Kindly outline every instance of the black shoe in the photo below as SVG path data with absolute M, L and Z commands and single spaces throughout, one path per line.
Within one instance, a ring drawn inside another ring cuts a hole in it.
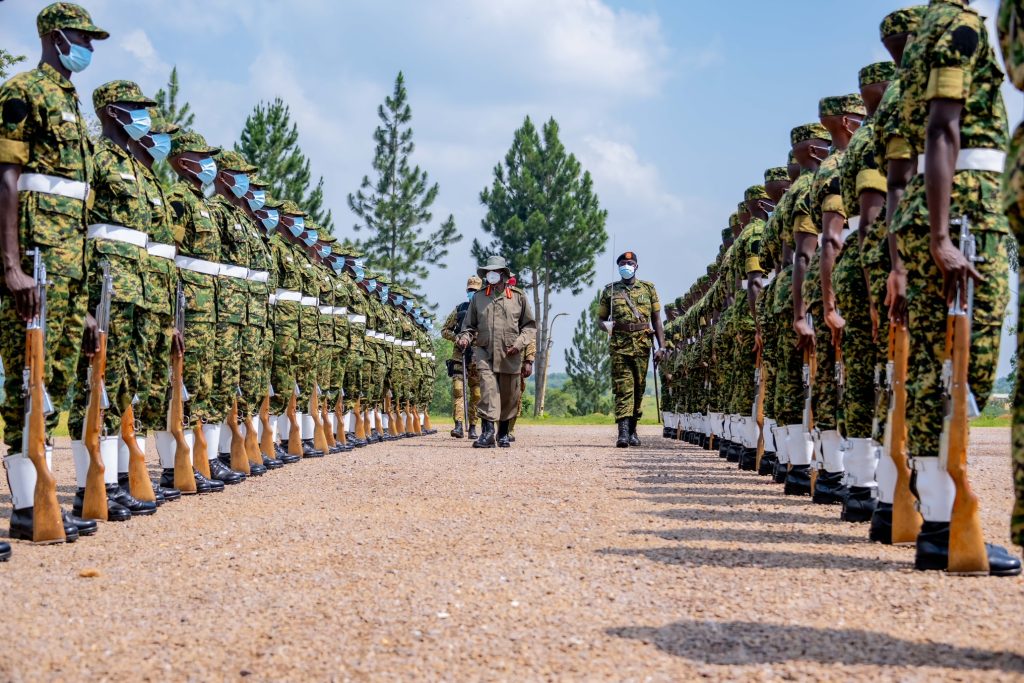
M 219 481 L 226 485 L 235 485 L 243 482 L 246 478 L 244 474 L 233 470 L 226 466 L 219 459 L 209 460 L 211 475 L 211 479 Z
M 346 449 L 340 442 L 336 442 L 334 446 L 329 446 L 328 453 L 333 455 L 341 453 L 345 451 Z
M 347 437 L 349 445 L 354 448 L 363 448 L 367 446 L 368 442 L 364 439 L 358 439 L 353 435 Z
M 499 421 L 498 427 L 497 446 L 501 448 L 510 448 L 511 444 L 508 433 L 509 425 L 509 421 Z
M 261 476 L 267 472 L 268 468 L 261 463 L 254 463 L 250 461 L 249 465 L 250 471 L 250 476 Z
M 772 475 L 773 482 L 779 484 L 785 483 L 788 473 L 788 463 L 783 463 L 776 460 Z
M 916 543 L 915 570 L 946 570 L 948 566 L 950 524 L 946 522 L 930 522 L 924 521 Z M 1022 566 L 1020 560 L 1012 556 L 1003 547 L 985 543 L 990 576 L 1013 577 L 1021 574 Z
M 194 478 L 196 483 L 197 493 L 216 493 L 223 492 L 225 487 L 224 483 L 218 480 L 207 478 L 202 474 L 196 470 L 194 470 Z
M 731 442 L 724 439 L 718 439 L 718 456 L 721 458 L 727 458 L 729 449 L 731 445 Z
M 94 535 L 97 531 L 98 527 L 96 520 L 85 520 L 75 516 L 69 512 L 62 512 L 62 518 L 65 528 L 69 526 L 75 527 L 78 536 L 82 537 Z
M 486 420 L 482 420 L 482 430 L 478 439 L 472 442 L 472 446 L 475 448 L 496 448 L 496 443 L 494 425 L 492 421 Z
M 157 496 L 163 498 L 165 502 L 174 502 L 180 500 L 182 494 L 180 490 L 172 487 L 165 487 L 161 486 L 157 483 L 154 483 L 154 490 Z
M 464 438 L 465 435 L 462 422 L 457 420 L 456 420 L 453 428 L 450 433 L 453 438 L 457 438 L 459 439 Z
M 629 418 L 622 418 L 617 421 L 618 432 L 615 446 L 618 448 L 629 448 Z
M 714 450 L 714 442 L 713 435 L 708 435 L 704 434 L 702 438 L 702 448 L 709 451 Z
M 299 461 L 302 459 L 298 456 L 290 454 L 287 446 L 287 442 L 282 442 L 284 443 L 275 444 L 275 453 L 276 459 L 284 465 L 291 464 Z
M 316 449 L 312 439 L 302 440 L 303 455 L 307 458 L 316 458 L 323 457 L 325 454 L 323 450 Z
M 155 484 L 154 489 L 164 491 L 165 498 L 169 500 L 175 500 L 182 495 L 180 491 L 174 487 L 174 468 L 166 468 L 161 471 L 161 475 L 159 479 Z M 167 491 L 172 491 L 177 492 L 177 496 L 172 498 L 167 498 Z M 200 491 L 198 485 L 198 480 L 196 493 L 209 492 L 207 491 Z
M 755 471 L 757 468 L 757 448 L 743 448 L 738 459 L 738 469 L 744 471 Z
M 118 472 L 118 485 L 126 492 L 130 493 L 130 475 L 126 472 Z M 159 486 L 155 483 L 151 482 L 153 486 L 156 506 L 159 507 L 166 502 L 166 498 L 162 493 Z M 178 492 L 178 497 L 180 497 L 180 492 Z
M 114 499 L 111 491 L 120 487 L 115 484 L 107 484 L 106 488 L 108 511 L 108 521 L 128 521 L 132 515 L 131 511 Z M 81 519 L 85 492 L 85 488 L 78 488 L 73 500 L 72 515 Z
M 850 522 L 867 522 L 872 520 L 876 507 L 877 499 L 872 488 L 862 487 L 850 487 L 848 495 L 844 500 L 840 520 Z
M 629 436 L 628 438 L 629 446 L 634 447 L 641 446 L 641 442 L 636 432 L 638 418 L 633 417 L 629 419 Z
M 810 465 L 792 465 L 784 480 L 784 491 L 785 495 L 807 495 L 811 494 L 810 476 Z
M 511 433 L 509 433 L 507 437 L 508 441 L 511 443 L 515 443 L 516 439 L 515 435 Z
M 108 499 L 127 509 L 131 514 L 131 516 L 145 516 L 155 514 L 157 506 L 156 502 L 141 501 L 133 497 L 128 490 L 118 485 L 108 485 L 107 488 Z
M 672 434 L 672 430 L 671 428 L 667 426 L 663 426 L 663 428 L 662 437 L 666 439 L 673 438 L 675 438 L 670 434 Z
M 265 455 L 263 455 L 263 465 L 269 470 L 274 470 L 279 469 L 283 467 L 284 463 L 277 459 L 268 457 Z
M 888 503 L 878 502 L 872 515 L 869 533 L 869 540 L 886 545 L 892 545 L 892 525 L 893 503 Z
M 12 554 L 11 546 L 5 542 L 0 542 L 0 562 L 5 562 L 9 560 Z
M 475 423 L 469 423 L 468 438 L 473 439 L 478 438 L 477 428 Z
M 34 509 L 30 507 L 12 510 L 9 533 L 10 538 L 16 540 L 33 541 L 33 515 Z M 78 539 L 78 534 L 77 527 L 64 518 L 63 523 L 65 535 L 65 542 L 71 543 Z
M 777 462 L 777 457 L 776 453 L 767 451 L 763 454 L 758 471 L 758 475 L 763 476 L 769 476 L 773 474 L 776 462 Z
M 744 448 L 741 443 L 735 442 L 728 442 L 728 445 L 726 449 L 726 461 L 732 463 L 739 463 Z
M 812 502 L 816 504 L 842 504 L 845 500 L 849 493 L 848 489 L 843 483 L 844 474 L 840 472 L 838 473 L 830 473 L 823 470 L 818 475 L 812 497 Z

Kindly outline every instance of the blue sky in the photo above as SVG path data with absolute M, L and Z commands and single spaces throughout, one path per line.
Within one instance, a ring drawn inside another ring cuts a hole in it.
M 371 167 L 376 110 L 400 69 L 406 76 L 418 146 L 414 158 L 442 186 L 434 218 L 453 213 L 465 240 L 453 247 L 448 269 L 432 272 L 427 285 L 441 315 L 461 299 L 465 278 L 474 268 L 468 253 L 484 212 L 477 199 L 524 117 L 558 119 L 565 144 L 591 172 L 608 215 L 609 242 L 594 287 L 614 279 L 613 249 L 638 251 L 641 277 L 655 282 L 664 300 L 680 295 L 714 257 L 719 234 L 745 187 L 760 180 L 764 168 L 785 163 L 790 127 L 815 119 L 819 97 L 856 91 L 858 68 L 887 57 L 877 37 L 882 16 L 906 3 L 889 0 L 720 0 L 716 2 L 577 0 L 353 0 L 347 1 L 95 0 L 84 2 L 98 24 L 112 32 L 111 40 L 98 44 L 92 67 L 74 78 L 88 110 L 94 86 L 115 78 L 133 78 L 150 94 L 165 84 L 171 65 L 178 65 L 183 95 L 196 110 L 196 128 L 215 144 L 231 145 L 254 104 L 280 95 L 289 103 L 315 176 L 323 175 L 338 234 L 351 234 L 353 220 L 345 201 Z M 34 61 L 39 51 L 34 22 L 42 0 L 0 1 L 0 45 Z M 552 370 L 561 370 L 572 327 L 593 292 L 555 297 L 553 311 L 570 314 L 556 326 Z M 1021 95 L 1006 89 L 1011 121 L 1021 118 Z M 974 4 L 985 15 L 993 15 L 995 0 L 980 0 Z M 1001 373 L 1007 369 L 1011 340 L 1002 353 Z

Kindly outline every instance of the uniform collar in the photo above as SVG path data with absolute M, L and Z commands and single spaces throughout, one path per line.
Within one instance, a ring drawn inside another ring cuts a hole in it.
M 113 153 L 123 160 L 126 159 L 134 163 L 135 159 L 131 153 L 106 136 L 100 136 L 100 144 L 104 146 Z
M 49 64 L 44 62 L 40 62 L 38 69 L 48 78 L 63 89 L 72 91 L 76 90 L 74 86 L 70 81 L 57 71 L 54 67 Z

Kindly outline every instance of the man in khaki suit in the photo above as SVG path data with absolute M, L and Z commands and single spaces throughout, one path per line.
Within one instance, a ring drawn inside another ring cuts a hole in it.
M 477 272 L 484 282 L 484 288 L 476 293 L 471 301 L 457 343 L 461 350 L 473 345 L 473 361 L 479 375 L 481 394 L 478 410 L 482 426 L 480 437 L 472 444 L 476 448 L 510 447 L 509 422 L 516 416 L 521 392 L 520 376 L 523 360 L 522 353 L 535 338 L 536 325 L 533 313 L 523 291 L 509 284 L 510 271 L 504 258 L 493 255 Z M 499 423 L 495 440 L 495 421 Z

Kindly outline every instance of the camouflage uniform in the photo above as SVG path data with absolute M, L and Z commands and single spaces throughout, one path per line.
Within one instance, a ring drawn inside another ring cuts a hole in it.
M 757 272 L 759 277 L 764 272 L 759 258 L 765 227 L 765 220 L 754 217 L 741 232 L 735 243 L 736 254 L 733 265 L 734 278 L 742 283 L 742 290 L 736 290 L 733 308 L 733 324 L 732 335 L 733 345 L 731 392 L 728 410 L 733 415 L 750 415 L 757 390 L 754 383 L 756 361 L 755 340 L 755 323 L 748 298 L 746 285 L 748 273 Z M 748 200 L 759 199 L 767 200 L 768 196 L 763 186 L 757 185 L 747 189 L 745 196 Z
M 443 338 L 453 342 L 453 349 L 450 361 L 451 366 L 452 394 L 452 416 L 454 421 L 474 424 L 480 397 L 480 386 L 475 364 L 469 363 L 466 369 L 466 373 L 470 388 L 469 399 L 469 420 L 464 414 L 465 408 L 463 399 L 464 393 L 462 369 L 463 363 L 463 353 L 454 344 L 460 328 L 459 319 L 468 310 L 469 302 L 463 302 L 451 311 L 441 328 L 441 333 Z
M 271 384 L 274 389 L 274 395 L 271 399 L 271 413 L 278 416 L 285 413 L 297 383 L 298 347 L 300 335 L 300 318 L 302 281 L 301 258 L 298 247 L 287 241 L 278 231 L 269 239 L 277 285 L 274 296 L 273 315 L 273 353 L 271 369 Z M 302 217 L 306 215 L 288 202 L 281 209 L 282 215 Z
M 633 331 L 625 329 L 614 329 L 610 341 L 610 359 L 616 420 L 627 418 L 641 419 L 642 413 L 642 402 L 646 386 L 646 378 L 652 346 L 651 335 L 644 329 Z M 609 284 L 601 292 L 597 314 L 600 320 L 611 320 L 616 325 L 647 326 L 662 309 L 653 283 L 636 279 L 632 284 L 628 285 L 621 281 Z M 635 317 L 632 309 L 626 302 L 627 295 L 631 300 L 640 318 Z
M 367 348 L 368 342 L 366 335 L 367 295 L 354 279 L 350 278 L 346 285 L 349 298 L 348 309 L 348 316 L 350 336 L 348 349 L 349 359 L 346 367 L 344 389 L 348 404 L 351 409 L 355 401 L 366 397 L 363 380 L 364 366 L 367 362 Z M 350 268 L 354 268 L 355 260 L 350 262 Z
M 1018 373 L 1013 400 L 1012 456 L 1015 491 L 1015 504 L 1011 518 L 1011 537 L 1015 544 L 1024 546 L 1024 383 L 1019 378 L 1019 369 L 1024 367 L 1024 315 L 1018 298 L 1017 342 L 1016 361 Z M 1018 253 L 1024 253 L 1024 171 L 1024 125 L 1018 125 L 1011 140 L 1003 184 L 1004 204 L 1012 231 L 1018 243 Z M 1001 49 L 1011 82 L 1019 89 L 1024 89 L 1024 15 L 1019 2 L 1002 1 L 998 21 L 998 27 Z M 1018 292 L 1024 291 L 1019 286 L 1024 283 L 1024 270 L 1018 268 Z

